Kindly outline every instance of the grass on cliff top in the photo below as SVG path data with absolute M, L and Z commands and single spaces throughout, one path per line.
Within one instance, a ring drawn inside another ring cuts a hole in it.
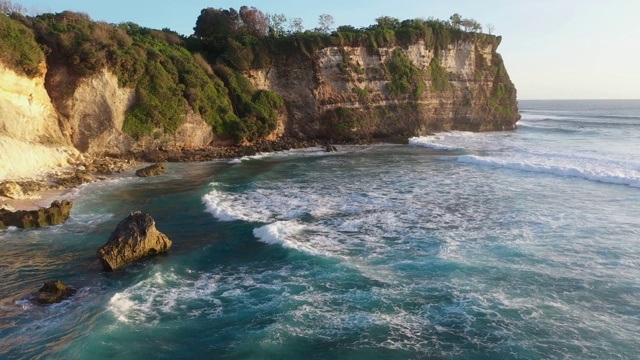
M 427 20 L 411 19 L 392 23 L 383 22 L 364 28 L 357 28 L 350 26 L 341 26 L 330 34 L 313 31 L 295 32 L 287 34 L 273 35 L 257 35 L 251 31 L 236 24 L 234 29 L 228 29 L 221 26 L 222 30 L 212 29 L 208 31 L 199 30 L 207 35 L 189 38 L 188 46 L 192 51 L 205 52 L 212 62 L 222 62 L 227 66 L 240 71 L 244 71 L 254 68 L 267 68 L 272 64 L 274 58 L 282 55 L 312 58 L 315 52 L 327 47 L 365 47 L 372 53 L 376 53 L 381 47 L 408 46 L 423 40 L 427 49 L 434 50 L 436 54 L 440 51 L 459 41 L 471 41 L 480 43 L 493 44 L 495 49 L 502 38 L 491 35 L 464 31 L 446 21 L 431 19 Z
M 24 74 L 30 77 L 41 75 L 40 65 L 44 62 L 45 56 L 39 45 L 35 40 L 33 31 L 18 21 L 0 13 L 0 62 L 6 66 L 19 73 Z

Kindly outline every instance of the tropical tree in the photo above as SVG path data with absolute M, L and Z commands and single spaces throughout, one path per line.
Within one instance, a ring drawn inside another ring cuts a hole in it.
M 326 14 L 321 14 L 318 21 L 319 25 L 319 26 L 316 30 L 319 32 L 327 34 L 330 33 L 332 28 L 334 24 L 334 19 L 332 15 Z
M 202 38 L 210 38 L 216 36 L 231 36 L 237 32 L 239 21 L 239 14 L 235 9 L 231 8 L 227 10 L 211 8 L 207 8 L 202 10 L 200 15 L 197 19 L 194 29 L 194 36 Z
M 265 36 L 268 32 L 269 28 L 269 20 L 268 16 L 261 11 L 254 7 L 242 6 L 240 9 L 239 15 L 242 25 L 242 29 L 257 37 L 261 37 Z
M 387 16 L 382 16 L 375 19 L 376 23 L 379 28 L 397 30 L 400 26 L 400 20 L 396 18 Z
M 303 22 L 301 18 L 297 17 L 297 18 L 290 19 L 289 24 L 291 33 L 300 33 L 304 31 L 304 29 Z
M 19 4 L 13 2 L 9 0 L 0 0 L 0 14 L 3 14 L 8 16 L 14 13 L 25 14 L 26 14 L 27 11 L 25 7 Z
M 482 28 L 481 24 L 473 19 L 467 18 L 466 18 L 461 21 L 460 25 L 463 27 L 465 31 L 471 31 L 476 32 L 481 30 Z
M 460 14 L 456 13 L 449 17 L 451 18 L 449 19 L 452 26 L 459 29 L 461 27 L 463 19 L 462 18 Z
M 270 28 L 273 32 L 273 34 L 277 37 L 285 35 L 286 31 L 285 30 L 285 25 L 288 21 L 286 16 L 283 14 L 271 14 L 273 15 L 268 15 L 268 20 Z

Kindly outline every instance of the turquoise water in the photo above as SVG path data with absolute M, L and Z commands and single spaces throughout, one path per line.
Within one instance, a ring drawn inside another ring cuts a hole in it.
M 345 146 L 330 154 L 310 149 L 206 163 L 168 165 L 169 175 L 143 180 L 129 172 L 112 181 L 82 186 L 70 195 L 76 203 L 69 223 L 44 230 L 0 230 L 0 358 L 122 359 L 159 358 L 299 359 L 307 356 L 322 359 L 540 359 L 636 359 L 640 347 L 640 101 L 603 102 L 520 102 L 523 117 L 516 132 L 475 134 L 456 132 L 412 139 L 410 145 Z M 135 209 L 151 213 L 159 229 L 174 241 L 169 253 L 112 273 L 102 272 L 95 254 L 121 219 Z M 47 307 L 34 306 L 24 299 L 48 279 L 59 279 L 80 291 L 69 301 Z

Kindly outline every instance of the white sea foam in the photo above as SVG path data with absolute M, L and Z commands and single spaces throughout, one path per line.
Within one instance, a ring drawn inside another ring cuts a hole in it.
M 616 166 L 612 166 L 608 163 L 589 162 L 588 160 L 580 161 L 570 161 L 571 159 L 567 157 L 567 161 L 550 158 L 539 158 L 523 157 L 512 159 L 468 155 L 458 157 L 458 161 L 466 163 L 476 164 L 532 172 L 549 174 L 581 178 L 587 180 L 620 185 L 628 185 L 632 187 L 640 187 L 640 172 L 627 168 Z
M 238 164 L 246 161 L 264 159 L 273 159 L 293 157 L 312 157 L 329 156 L 338 155 L 347 151 L 353 151 L 356 147 L 342 146 L 338 148 L 339 152 L 326 152 L 325 149 L 318 147 L 311 147 L 307 148 L 286 150 L 264 153 L 259 153 L 255 155 L 245 156 L 228 161 L 229 164 Z
M 279 244 L 295 248 L 297 247 L 295 246 L 288 245 L 287 239 L 294 235 L 298 234 L 304 230 L 304 226 L 293 221 L 280 221 L 263 226 L 254 230 L 253 233 L 261 241 L 268 244 Z
M 240 220 L 250 222 L 270 222 L 276 220 L 289 220 L 301 217 L 306 214 L 321 217 L 332 213 L 333 199 L 327 199 L 316 194 L 310 194 L 300 187 L 263 188 L 241 192 L 224 191 L 222 187 L 214 183 L 214 190 L 203 197 L 203 201 L 206 206 L 206 211 L 210 213 L 220 221 L 229 221 Z
M 429 136 L 424 136 L 422 137 L 415 137 L 409 139 L 409 144 L 419 146 L 425 147 L 437 150 L 441 150 L 452 151 L 457 150 L 460 148 L 451 146 L 435 143 L 433 137 Z
M 409 139 L 409 144 L 416 146 L 421 146 L 441 150 L 453 151 L 455 150 L 478 151 L 484 151 L 499 150 L 505 147 L 505 143 L 504 138 L 511 136 L 513 133 L 506 132 L 494 133 L 478 133 L 458 131 L 451 131 L 428 136 L 416 137 Z
M 203 197 L 203 201 L 206 206 L 208 212 L 215 216 L 218 220 L 223 221 L 228 221 L 239 220 L 240 218 L 232 206 L 223 200 L 219 191 L 213 190 L 208 194 Z
M 219 277 L 207 273 L 196 280 L 187 279 L 177 275 L 172 271 L 166 272 L 157 272 L 146 279 L 124 290 L 113 295 L 109 302 L 108 308 L 119 321 L 124 323 L 154 325 L 164 317 L 184 310 L 184 303 L 191 301 L 206 302 L 202 305 L 208 309 L 196 309 L 192 311 L 192 316 L 197 316 L 205 310 L 215 311 L 220 306 L 220 302 L 211 294 L 217 290 L 217 281 Z
M 294 221 L 279 221 L 254 229 L 253 233 L 259 241 L 269 244 L 273 244 L 282 246 L 286 248 L 292 249 L 313 255 L 319 255 L 331 257 L 337 256 L 337 254 L 331 251 L 333 241 L 320 235 L 307 232 L 312 228 Z
M 128 295 L 124 293 L 117 293 L 110 299 L 109 303 L 110 307 L 109 308 L 114 314 L 119 321 L 126 322 L 131 322 L 131 317 L 130 315 L 136 307 L 136 303 L 130 299 Z M 136 320 L 144 320 L 144 317 L 136 316 L 138 319 Z

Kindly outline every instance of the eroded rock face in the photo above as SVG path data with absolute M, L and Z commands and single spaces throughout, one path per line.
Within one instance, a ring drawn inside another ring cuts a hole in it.
M 76 293 L 76 289 L 70 287 L 64 284 L 58 280 L 51 281 L 45 282 L 43 286 L 39 290 L 35 298 L 38 303 L 43 304 L 51 304 L 60 302 L 65 300 L 72 296 Z
M 272 65 L 267 69 L 251 69 L 247 75 L 256 88 L 273 91 L 282 96 L 287 105 L 288 116 L 282 125 L 284 134 L 295 138 L 328 139 L 356 143 L 360 139 L 376 139 L 407 138 L 433 132 L 454 130 L 479 131 L 513 130 L 518 119 L 515 88 L 509 78 L 501 58 L 497 52 L 499 38 L 488 37 L 483 39 L 457 41 L 437 50 L 422 40 L 407 46 L 391 45 L 372 51 L 366 47 L 348 46 L 322 48 L 314 52 L 312 57 L 275 57 Z M 423 87 L 418 97 L 389 92 L 389 85 L 393 77 L 389 71 L 387 63 L 397 51 L 422 73 Z M 439 89 L 432 68 L 439 62 L 439 70 L 447 74 L 445 85 Z
M 77 152 L 65 138 L 58 125 L 58 116 L 44 85 L 45 75 L 30 78 L 17 73 L 0 63 L 0 179 L 28 177 L 45 169 L 65 166 L 70 158 Z M 45 64 L 41 64 L 43 74 L 47 72 Z
M 136 171 L 136 175 L 140 177 L 146 177 L 159 175 L 165 173 L 166 169 L 164 165 L 160 164 L 155 164 L 150 166 L 140 169 Z
M 20 228 L 32 228 L 48 226 L 61 224 L 69 218 L 73 203 L 66 200 L 61 201 L 55 200 L 49 208 L 42 208 L 38 210 L 24 210 L 12 211 L 4 209 L 0 209 L 0 228 L 5 228 L 10 226 L 14 226 Z
M 21 199 L 25 197 L 25 196 L 20 185 L 13 181 L 5 181 L 0 184 L 0 196 L 2 196 L 14 199 Z
M 121 221 L 111 235 L 107 243 L 98 249 L 97 255 L 106 271 L 111 271 L 119 269 L 126 265 L 147 257 L 167 252 L 173 243 L 167 236 L 157 230 L 155 226 L 155 222 L 150 215 L 140 212 L 136 212 L 131 214 Z

